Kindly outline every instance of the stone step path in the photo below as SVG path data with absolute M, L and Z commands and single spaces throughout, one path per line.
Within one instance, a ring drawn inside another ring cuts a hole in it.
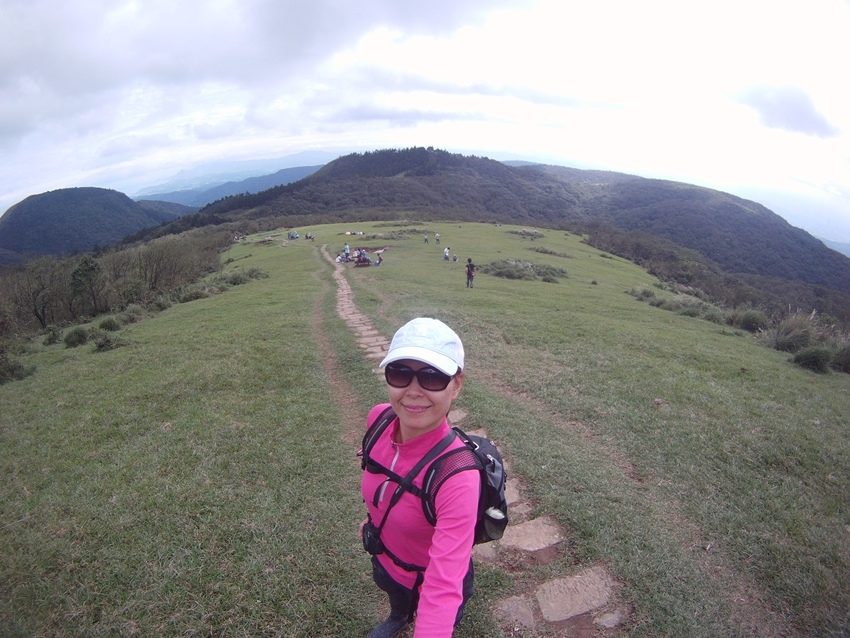
M 617 629 L 628 617 L 630 610 L 618 603 L 616 582 L 603 566 L 593 566 L 565 576 L 537 584 L 528 591 L 499 601 L 495 610 L 501 626 L 513 636 L 545 629 L 548 636 L 557 635 L 586 637 L 607 635 Z M 501 568 L 512 573 L 523 572 L 534 566 L 549 564 L 567 552 L 567 533 L 549 517 L 531 517 L 532 506 L 524 496 L 521 477 L 511 475 L 509 460 L 504 459 L 508 476 L 506 495 L 508 500 L 510 524 L 501 540 L 474 547 L 473 560 Z M 346 264 L 336 263 L 323 244 L 321 249 L 323 256 L 334 265 L 333 276 L 337 285 L 337 312 L 353 332 L 366 358 L 378 364 L 388 351 L 390 340 L 376 331 L 368 316 L 356 309 L 353 293 L 345 276 Z M 449 413 L 449 422 L 462 427 L 467 415 L 464 411 L 455 409 Z M 487 437 L 486 430 L 480 429 L 469 432 Z

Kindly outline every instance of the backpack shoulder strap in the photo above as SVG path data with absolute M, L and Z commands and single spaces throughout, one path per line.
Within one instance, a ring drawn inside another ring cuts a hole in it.
M 363 438 L 360 452 L 358 454 L 361 458 L 361 469 L 365 469 L 369 456 L 376 441 L 397 416 L 394 412 L 392 406 L 388 406 L 373 422 L 368 428 Z
M 476 451 L 476 444 L 459 428 L 453 426 L 453 432 L 464 442 L 464 446 L 453 449 L 436 459 L 427 470 L 423 481 L 422 490 L 423 512 L 431 525 L 436 525 L 436 510 L 435 501 L 437 493 L 444 482 L 459 472 L 472 470 L 483 471 L 484 466 Z

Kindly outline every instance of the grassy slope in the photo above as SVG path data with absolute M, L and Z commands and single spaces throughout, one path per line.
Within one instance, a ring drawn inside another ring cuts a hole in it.
M 563 232 L 549 231 L 533 242 L 494 225 L 428 223 L 432 244 L 423 245 L 420 233 L 392 239 L 348 238 L 350 245 L 390 246 L 381 268 L 347 270 L 358 304 L 388 337 L 403 321 L 423 313 L 445 319 L 462 335 L 468 353 L 467 384 L 458 403 L 501 444 L 541 514 L 552 515 L 570 530 L 570 554 L 535 575 L 538 579 L 601 561 L 623 582 L 623 595 L 634 603 L 631 635 L 768 635 L 784 624 L 794 633 L 816 633 L 841 626 L 850 603 L 848 533 L 850 377 L 808 373 L 730 329 L 666 312 L 635 300 L 624 292 L 655 280 L 623 260 L 606 258 Z M 336 313 L 329 267 L 317 254 L 323 242 L 334 255 L 346 241 L 338 226 L 298 229 L 318 235 L 315 243 L 235 247 L 231 267 L 260 267 L 272 275 L 216 297 L 177 306 L 121 332 L 129 346 L 105 353 L 37 347 L 24 363 L 38 365 L 36 376 L 0 387 L 0 546 L 0 633 L 14 635 L 222 634 L 235 635 L 342 636 L 363 634 L 382 611 L 353 531 L 362 514 L 351 438 L 344 436 L 383 391 Z M 478 275 L 474 291 L 465 289 L 463 263 L 468 256 L 480 265 L 500 257 L 559 265 L 571 274 L 559 284 L 511 281 Z M 496 596 L 525 593 L 530 583 L 485 568 L 462 636 L 496 636 L 487 607 Z M 360 399 L 356 409 L 331 399 L 319 336 L 330 344 L 343 379 Z M 440 259 L 446 245 L 461 258 L 457 264 Z M 532 252 L 540 245 L 569 257 Z

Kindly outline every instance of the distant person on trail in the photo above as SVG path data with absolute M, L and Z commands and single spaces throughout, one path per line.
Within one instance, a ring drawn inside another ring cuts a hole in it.
M 428 237 L 428 233 L 426 232 L 424 235 L 424 243 L 427 244 L 429 243 Z
M 345 242 L 344 248 L 344 252 L 346 260 L 347 261 L 349 260 L 350 256 L 350 249 L 349 245 Z
M 435 233 L 434 238 L 435 238 L 435 242 L 436 244 L 440 244 L 440 237 L 439 233 Z
M 467 288 L 473 288 L 474 279 L 476 268 L 473 263 L 471 258 L 468 258 L 466 266 Z
M 450 257 L 450 248 L 448 247 L 447 246 L 444 250 L 444 260 L 448 261 Z
M 472 554 L 481 481 L 480 471 L 458 471 L 450 475 L 440 487 L 435 500 L 439 513 L 433 526 L 425 519 L 422 498 L 399 486 L 411 480 L 421 488 L 425 468 L 436 455 L 465 445 L 451 430 L 447 416 L 464 383 L 464 348 L 458 335 L 443 322 L 429 318 L 416 318 L 404 325 L 395 333 L 387 355 L 379 366 L 384 370 L 389 403 L 376 404 L 368 414 L 367 427 L 381 420 L 390 406 L 396 416 L 370 441 L 360 488 L 369 516 L 359 525 L 365 551 L 371 554 L 373 581 L 389 596 L 390 616 L 370 632 L 367 638 L 391 638 L 415 620 L 414 638 L 451 638 L 454 627 L 462 620 L 464 605 L 474 592 Z

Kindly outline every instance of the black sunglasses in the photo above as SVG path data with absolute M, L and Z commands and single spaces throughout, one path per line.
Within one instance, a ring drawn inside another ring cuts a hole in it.
M 404 388 L 410 385 L 415 377 L 420 387 L 425 390 L 430 391 L 444 391 L 453 377 L 446 374 L 432 367 L 425 367 L 415 371 L 411 368 L 405 365 L 397 363 L 391 363 L 386 365 L 385 370 L 385 378 L 388 385 L 397 388 Z

